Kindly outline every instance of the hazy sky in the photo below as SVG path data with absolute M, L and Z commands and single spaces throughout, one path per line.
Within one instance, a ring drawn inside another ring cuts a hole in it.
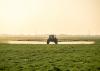
M 0 34 L 50 34 L 54 33 L 55 34 L 87 34 L 100 34 L 100 0 L 0 0 Z

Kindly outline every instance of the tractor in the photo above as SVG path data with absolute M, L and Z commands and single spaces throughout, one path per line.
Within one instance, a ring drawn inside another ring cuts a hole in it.
M 49 35 L 49 38 L 47 40 L 47 44 L 51 43 L 49 42 L 55 42 L 53 43 L 58 44 L 58 40 L 55 35 Z

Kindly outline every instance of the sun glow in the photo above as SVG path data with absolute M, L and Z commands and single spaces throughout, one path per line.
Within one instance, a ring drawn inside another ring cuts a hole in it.
M 98 33 L 100 29 L 99 28 L 100 19 L 99 21 L 100 4 L 99 6 L 100 1 L 98 0 L 64 0 L 60 1 L 62 0 L 0 0 L 0 32 L 1 34 L 4 33 L 14 34 L 19 33 L 25 34 L 30 33 L 28 34 L 35 33 L 43 33 L 45 34 L 50 33 L 69 34 L 85 34 L 94 33 L 94 34 Z

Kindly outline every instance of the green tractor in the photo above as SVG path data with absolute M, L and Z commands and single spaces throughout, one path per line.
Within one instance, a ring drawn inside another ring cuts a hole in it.
M 55 42 L 53 43 L 58 44 L 58 40 L 55 35 L 49 35 L 49 38 L 47 40 L 47 44 L 51 43 L 49 42 Z

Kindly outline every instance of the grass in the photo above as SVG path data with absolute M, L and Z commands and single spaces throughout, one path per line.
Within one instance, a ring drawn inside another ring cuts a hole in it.
M 25 44 L 27 45 L 22 45 L 18 44 L 20 45 L 14 44 L 13 45 L 7 44 L 0 44 L 0 71 L 100 71 L 100 46 L 99 44 L 87 45 L 31 45 Z

